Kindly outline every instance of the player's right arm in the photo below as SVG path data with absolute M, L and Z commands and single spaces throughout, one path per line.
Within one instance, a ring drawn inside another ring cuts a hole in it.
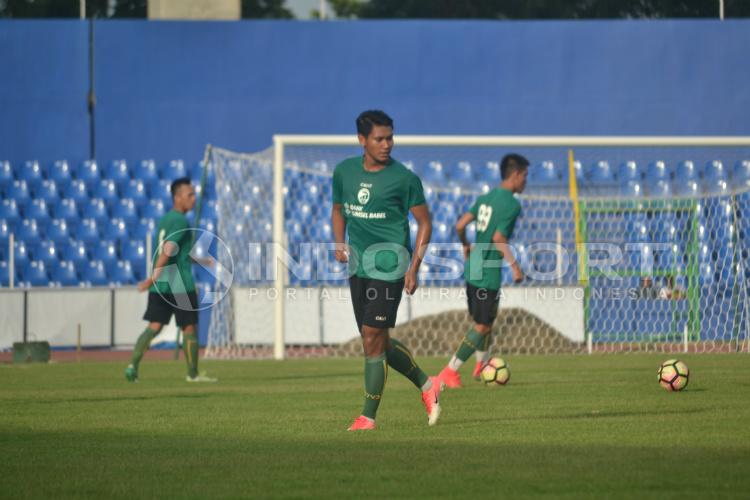
M 507 238 L 500 231 L 496 230 L 493 234 L 493 243 L 498 251 L 503 255 L 503 259 L 510 264 L 512 273 L 513 281 L 517 283 L 521 282 L 523 279 L 523 273 L 512 251 Z
M 475 219 L 475 215 L 471 212 L 467 212 L 460 217 L 455 227 L 458 235 L 459 240 L 463 247 L 463 251 L 465 259 L 468 259 L 470 254 L 471 246 L 466 237 L 466 227 Z
M 158 279 L 164 267 L 167 263 L 171 255 L 176 255 L 177 251 L 177 246 L 175 242 L 167 240 L 163 244 L 159 255 L 154 265 L 152 275 L 138 284 L 138 290 L 142 292 L 148 290 Z

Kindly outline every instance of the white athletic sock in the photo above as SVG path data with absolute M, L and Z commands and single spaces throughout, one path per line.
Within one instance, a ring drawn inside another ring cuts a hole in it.
M 488 353 L 488 351 L 477 351 L 475 352 L 476 360 L 477 362 L 484 363 L 487 361 Z
M 451 359 L 448 365 L 448 367 L 452 370 L 456 371 L 462 366 L 463 362 L 463 361 L 459 359 L 454 355 Z
M 425 383 L 421 388 L 421 391 L 424 392 L 428 391 L 432 388 L 433 384 L 431 379 L 429 377 L 428 379 Z

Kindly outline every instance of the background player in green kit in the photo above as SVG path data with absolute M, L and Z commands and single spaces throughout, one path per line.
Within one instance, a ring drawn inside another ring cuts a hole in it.
M 365 357 L 365 401 L 362 413 L 348 430 L 374 430 L 376 413 L 382 396 L 389 366 L 405 376 L 421 390 L 423 403 L 428 413 L 428 425 L 435 425 L 440 414 L 439 383 L 425 374 L 416 363 L 407 347 L 389 336 L 389 328 L 394 327 L 402 290 L 411 295 L 417 289 L 417 273 L 431 236 L 431 220 L 419 178 L 391 156 L 393 145 L 393 120 L 382 111 L 364 111 L 356 120 L 358 139 L 364 150 L 363 155 L 348 159 L 337 165 L 333 177 L 332 225 L 336 244 L 336 260 L 349 263 L 351 296 L 356 320 L 362 339 Z M 415 252 L 411 251 L 408 217 L 411 212 L 418 224 Z M 348 246 L 344 241 L 348 231 Z
M 441 383 L 451 388 L 462 387 L 458 370 L 476 350 L 477 360 L 473 375 L 477 377 L 486 359 L 491 339 L 491 327 L 497 315 L 500 292 L 502 259 L 510 264 L 513 280 L 518 283 L 524 278 L 508 244 L 522 207 L 513 195 L 524 191 L 526 184 L 529 162 L 522 156 L 510 153 L 501 160 L 501 184 L 491 191 L 479 197 L 469 211 L 460 218 L 456 226 L 466 259 L 464 274 L 465 278 L 469 313 L 475 323 L 465 336 L 455 354 L 438 376 Z M 466 238 L 466 226 L 476 219 L 476 243 L 472 248 Z
M 193 235 L 185 215 L 195 204 L 195 191 L 188 177 L 176 179 L 171 185 L 173 208 L 160 219 L 154 239 L 155 257 L 152 275 L 137 285 L 140 292 L 149 290 L 147 310 L 142 318 L 150 323 L 137 340 L 131 363 L 125 370 L 126 379 L 132 382 L 137 381 L 139 363 L 154 337 L 159 333 L 164 325 L 169 323 L 174 313 L 177 325 L 183 331 L 183 348 L 188 367 L 187 382 L 213 382 L 217 380 L 198 374 L 198 352 L 199 346 L 197 338 L 198 306 L 197 296 L 191 269 L 192 262 L 198 262 L 205 265 L 212 265 L 212 259 L 194 259 L 190 254 L 193 243 Z

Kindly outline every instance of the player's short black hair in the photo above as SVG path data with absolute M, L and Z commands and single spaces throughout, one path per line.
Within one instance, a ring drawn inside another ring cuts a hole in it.
M 190 185 L 191 181 L 189 177 L 182 177 L 174 180 L 171 184 L 170 189 L 172 197 L 174 198 L 180 186 L 185 185 Z
M 502 159 L 500 167 L 501 173 L 501 178 L 504 180 L 510 177 L 511 174 L 516 171 L 520 171 L 528 168 L 529 162 L 526 158 L 518 154 L 513 153 L 505 155 Z
M 374 126 L 387 126 L 393 128 L 393 119 L 381 110 L 368 110 L 361 113 L 356 120 L 357 133 L 365 137 L 368 137 Z

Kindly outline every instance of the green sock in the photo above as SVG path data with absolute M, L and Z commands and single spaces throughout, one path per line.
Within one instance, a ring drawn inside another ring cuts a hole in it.
M 138 337 L 133 353 L 131 363 L 137 371 L 140 362 L 143 356 L 148 349 L 150 344 L 157 332 L 147 327 L 143 333 Z
M 484 347 L 486 339 L 472 327 L 467 333 L 456 353 L 456 358 L 457 358 L 464 362 L 480 347 Z
M 407 347 L 396 339 L 390 338 L 391 348 L 386 351 L 387 364 L 410 380 L 417 388 L 421 389 L 427 381 L 429 377 L 425 373 L 416 363 Z
M 183 331 L 183 348 L 185 357 L 188 367 L 188 374 L 191 378 L 198 376 L 198 353 L 199 345 L 195 335 L 193 334 L 185 334 Z
M 375 420 L 376 414 L 382 395 L 387 377 L 387 366 L 385 353 L 375 357 L 365 357 L 365 401 L 362 415 Z

